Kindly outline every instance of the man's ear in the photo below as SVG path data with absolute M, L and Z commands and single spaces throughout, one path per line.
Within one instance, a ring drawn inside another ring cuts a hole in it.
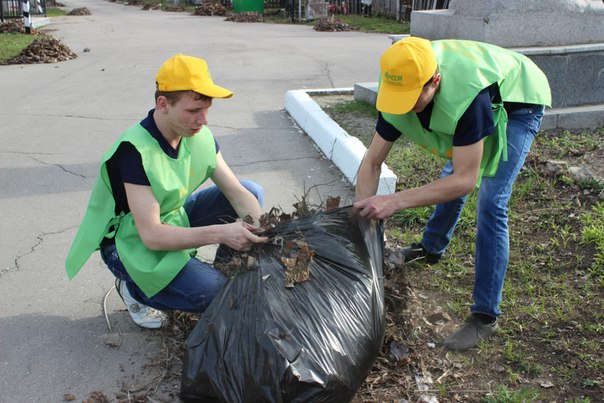
M 438 86 L 441 80 L 441 75 L 440 73 L 436 73 L 433 78 L 432 80 L 432 84 L 436 87 Z
M 166 97 L 164 96 L 159 96 L 156 101 L 156 109 L 159 111 L 163 113 L 167 112 L 168 106 L 168 101 Z

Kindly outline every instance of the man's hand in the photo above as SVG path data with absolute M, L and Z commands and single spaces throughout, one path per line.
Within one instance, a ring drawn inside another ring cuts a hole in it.
M 264 243 L 268 241 L 268 237 L 263 237 L 255 235 L 252 231 L 257 231 L 261 229 L 241 221 L 236 222 L 227 224 L 223 224 L 219 226 L 222 231 L 220 243 L 225 244 L 231 248 L 239 252 L 248 251 L 256 244 Z
M 397 210 L 396 201 L 393 195 L 389 195 L 385 196 L 375 196 L 355 202 L 353 206 L 353 213 L 363 217 L 378 220 L 386 219 L 394 214 Z

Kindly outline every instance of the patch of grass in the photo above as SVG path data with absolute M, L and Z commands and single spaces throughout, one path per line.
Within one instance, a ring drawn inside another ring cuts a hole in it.
M 604 128 L 597 128 L 593 130 L 572 131 L 566 130 L 555 130 L 539 134 L 535 145 L 540 152 L 549 159 L 562 159 L 566 157 L 571 157 L 580 155 L 585 152 L 594 150 L 601 146 L 601 142 L 604 137 Z
M 376 33 L 399 34 L 409 34 L 410 22 L 405 22 L 397 21 L 392 18 L 377 16 L 369 18 L 358 15 L 350 14 L 348 15 L 337 15 L 336 18 L 338 18 L 350 25 L 359 28 L 360 32 Z
M 592 207 L 592 211 L 586 213 L 581 216 L 581 222 L 583 223 L 582 238 L 582 243 L 587 244 L 593 244 L 596 249 L 593 262 L 589 270 L 590 274 L 602 284 L 604 284 L 604 203 L 598 203 Z
M 46 11 L 47 17 L 55 17 L 67 15 L 68 11 L 64 10 L 63 8 L 55 7 L 47 7 Z
M 494 389 L 493 396 L 482 399 L 481 402 L 486 403 L 526 403 L 531 402 L 536 400 L 540 395 L 538 391 L 520 388 L 516 390 L 512 391 L 503 385 L 499 385 Z
M 32 43 L 38 36 L 36 35 L 16 33 L 0 33 L 0 63 L 1 63 L 13 57 L 18 55 L 24 49 Z
M 373 118 L 377 119 L 378 113 L 374 106 L 366 102 L 360 101 L 353 101 L 349 102 L 338 103 L 332 106 L 324 108 L 325 112 L 342 113 L 346 113 L 361 114 Z
M 410 22 L 406 21 L 402 22 L 395 19 L 383 16 L 376 16 L 369 18 L 363 17 L 360 15 L 350 14 L 348 15 L 335 15 L 335 19 L 339 20 L 349 25 L 358 28 L 359 32 L 394 34 L 409 34 L 410 30 Z M 305 20 L 292 22 L 286 15 L 280 13 L 273 15 L 264 15 L 264 22 L 284 24 L 290 24 L 315 25 L 318 20 Z

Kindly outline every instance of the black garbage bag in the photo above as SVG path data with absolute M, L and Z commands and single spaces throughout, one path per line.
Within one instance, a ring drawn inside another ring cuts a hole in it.
M 264 245 L 251 253 L 255 261 L 255 267 L 230 279 L 203 315 L 187 339 L 181 384 L 181 398 L 185 401 L 218 402 L 346 402 L 351 400 L 369 372 L 380 350 L 384 336 L 384 295 L 382 269 L 383 235 L 381 228 L 375 222 L 357 218 L 351 214 L 351 207 L 344 207 L 291 221 L 274 228 L 272 243 Z M 310 279 L 286 288 L 283 245 L 302 239 L 314 253 L 310 267 Z

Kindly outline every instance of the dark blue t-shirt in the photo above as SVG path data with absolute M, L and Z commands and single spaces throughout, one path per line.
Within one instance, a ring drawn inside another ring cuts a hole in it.
M 483 138 L 495 131 L 492 104 L 500 102 L 500 97 L 497 85 L 493 84 L 483 90 L 478 94 L 459 120 L 453 138 L 453 146 L 463 146 L 473 144 L 478 142 Z M 402 134 L 399 130 L 385 120 L 380 112 L 376 126 L 376 130 L 383 139 L 387 141 L 396 141 Z M 434 104 L 432 101 L 423 111 L 417 114 L 419 120 L 423 128 L 429 131 L 429 125 Z

